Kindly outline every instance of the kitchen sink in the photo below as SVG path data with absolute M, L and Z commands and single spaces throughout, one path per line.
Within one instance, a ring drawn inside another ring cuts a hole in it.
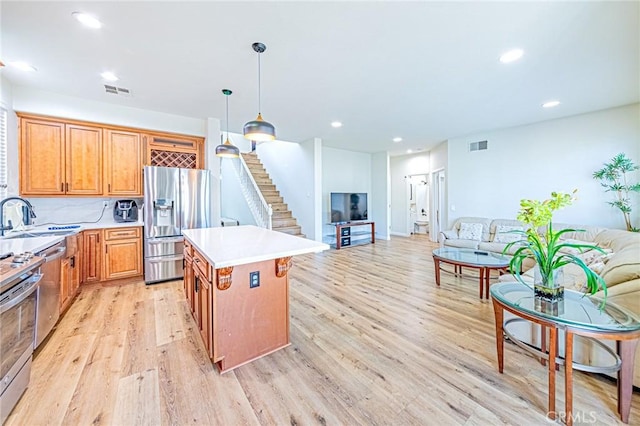
M 56 236 L 64 236 L 76 234 L 79 231 L 75 230 L 61 230 L 59 231 L 45 231 L 29 232 L 29 231 L 22 233 L 14 235 L 3 237 L 6 239 L 29 238 L 41 237 Z

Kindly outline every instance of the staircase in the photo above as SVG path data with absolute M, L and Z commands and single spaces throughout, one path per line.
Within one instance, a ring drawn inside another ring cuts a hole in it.
M 263 166 L 255 152 L 241 154 L 262 194 L 266 202 L 272 206 L 273 213 L 272 218 L 272 230 L 303 237 L 305 236 L 301 233 L 301 227 L 297 224 L 297 220 L 293 217 L 291 212 Z

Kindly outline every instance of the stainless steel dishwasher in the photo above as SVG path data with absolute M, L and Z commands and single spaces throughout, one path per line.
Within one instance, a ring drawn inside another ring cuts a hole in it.
M 41 267 L 42 279 L 38 287 L 37 294 L 36 329 L 34 343 L 34 350 L 38 347 L 51 331 L 59 318 L 60 311 L 61 273 L 61 261 L 66 252 L 66 240 L 63 241 L 47 248 L 35 254 L 44 258 L 45 260 Z

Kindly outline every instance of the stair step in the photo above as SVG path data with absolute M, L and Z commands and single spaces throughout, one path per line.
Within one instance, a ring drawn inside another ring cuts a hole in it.
M 268 184 L 257 182 L 256 182 L 263 195 L 268 192 L 271 196 L 275 194 L 279 195 L 279 191 L 277 191 L 275 185 L 273 184 Z
M 272 208 L 273 212 L 279 211 L 278 212 L 284 211 L 288 211 L 288 205 L 285 203 L 281 202 L 275 203 L 271 203 L 267 201 L 268 203 L 272 205 Z
M 272 228 L 277 228 L 290 227 L 297 226 L 297 220 L 294 218 L 273 218 L 272 216 Z
M 270 197 L 262 195 L 267 203 L 268 204 L 273 204 L 271 205 L 278 204 L 283 204 L 284 202 L 283 198 L 280 196 L 270 196 Z
M 295 226 L 282 227 L 278 228 L 272 227 L 272 230 L 279 232 L 282 232 L 287 234 L 296 235 L 301 235 L 301 227 L 297 225 Z
M 279 219 L 290 218 L 292 217 L 292 213 L 288 210 L 282 211 L 278 211 L 274 210 L 272 215 L 272 219 Z

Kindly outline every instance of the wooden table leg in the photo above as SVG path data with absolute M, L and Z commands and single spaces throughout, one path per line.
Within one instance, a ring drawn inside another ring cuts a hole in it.
M 547 327 L 541 324 L 540 323 L 541 351 L 546 354 L 547 346 Z M 543 366 L 546 365 L 546 360 L 543 358 L 541 358 L 540 361 Z
M 496 345 L 498 361 L 498 368 L 500 373 L 503 373 L 504 355 L 504 346 L 503 323 L 503 319 L 504 315 L 503 308 L 493 298 L 493 304 L 495 321 L 496 339 Z
M 564 412 L 565 420 L 565 424 L 568 426 L 572 426 L 573 422 L 572 409 L 572 400 L 573 396 L 572 381 L 573 370 L 572 366 L 573 352 L 573 332 L 566 330 L 565 333 L 565 414 Z M 551 364 L 549 368 L 552 368 Z
M 488 301 L 489 298 L 490 286 L 490 275 L 491 269 L 489 268 L 485 268 L 485 273 L 486 271 L 485 278 L 485 297 Z
M 484 273 L 485 268 L 479 268 L 479 298 L 481 299 L 483 298 L 484 286 L 484 277 L 485 271 Z
M 618 372 L 618 411 L 624 424 L 628 422 L 630 412 L 633 389 L 633 374 L 635 355 L 638 343 L 638 339 L 631 340 L 617 341 L 617 350 L 622 362 L 621 368 Z
M 555 402 L 555 370 L 555 362 L 557 347 L 556 345 L 557 341 L 556 337 L 557 333 L 557 328 L 551 326 L 549 329 L 550 334 L 549 345 L 549 352 L 548 375 L 548 402 L 549 410 L 547 416 L 551 419 L 556 419 Z
M 438 258 L 434 257 L 433 260 L 434 260 L 435 272 L 436 284 L 439 288 L 440 284 L 440 262 Z

